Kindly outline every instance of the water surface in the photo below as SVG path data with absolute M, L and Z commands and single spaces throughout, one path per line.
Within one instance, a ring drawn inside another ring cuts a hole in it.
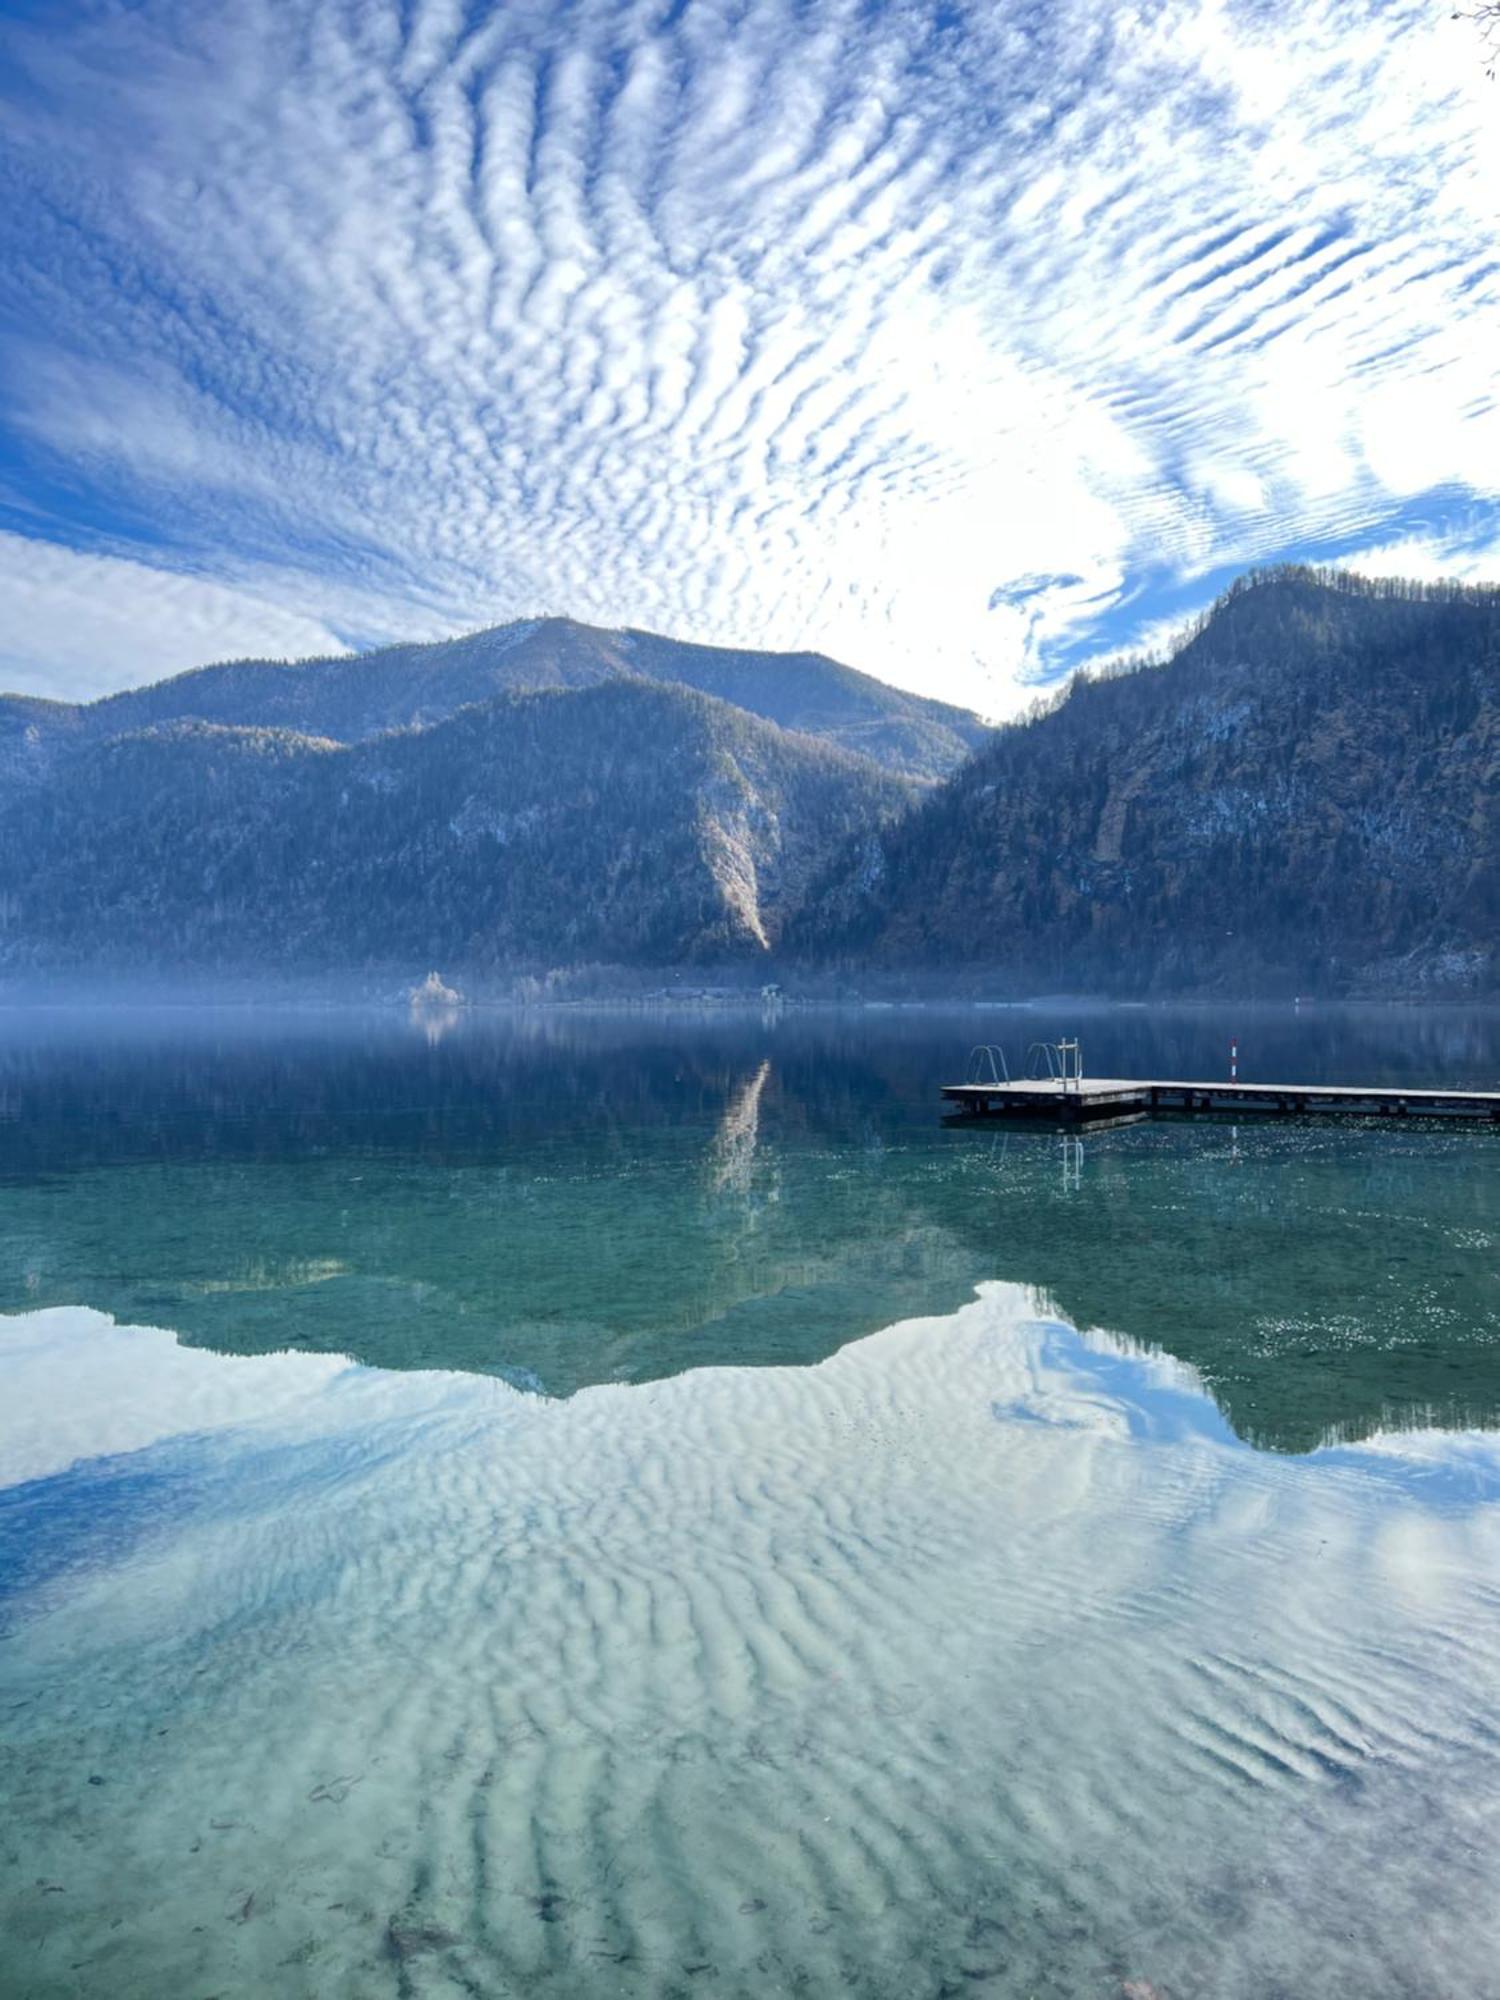
M 1024 1041 L 1080 1023 L 1030 1011 L 684 1020 L 552 1015 L 483 1020 L 10 1017 L 0 1067 L 0 1786 L 0 1991 L 28 1994 L 1422 1994 L 1492 1991 L 1497 1935 L 1500 1379 L 1500 1138 L 1481 1130 L 1304 1123 L 1159 1122 L 1077 1139 L 944 1127 L 933 1095 L 975 1040 Z M 1232 1028 L 1252 1078 L 1495 1082 L 1500 1026 L 1482 1012 L 1149 1009 L 1081 1020 L 1094 1070 L 1221 1075 Z

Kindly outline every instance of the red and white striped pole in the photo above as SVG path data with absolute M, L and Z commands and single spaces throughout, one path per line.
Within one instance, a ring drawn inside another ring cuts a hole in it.
M 1232 1082 L 1237 1080 L 1237 1036 L 1231 1039 L 1230 1058 L 1230 1078 Z

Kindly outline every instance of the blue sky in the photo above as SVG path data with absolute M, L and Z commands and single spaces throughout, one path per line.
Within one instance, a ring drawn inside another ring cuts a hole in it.
M 885 677 L 1004 715 L 1082 659 L 1160 640 L 1242 566 L 1297 554 L 1419 574 L 1500 575 L 1500 107 L 1468 25 L 1442 0 L 1160 0 L 968 4 L 857 0 L 38 0 L 0 0 L 0 685 L 79 698 L 231 654 L 297 655 L 556 612 L 724 643 L 820 648 Z

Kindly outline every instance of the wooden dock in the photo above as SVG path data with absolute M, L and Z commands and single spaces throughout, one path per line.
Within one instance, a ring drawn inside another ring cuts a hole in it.
M 1356 1118 L 1419 1117 L 1500 1122 L 1500 1091 L 1446 1090 L 1381 1087 L 1196 1081 L 1045 1078 L 1010 1082 L 972 1082 L 943 1086 L 941 1095 L 964 1116 L 980 1119 L 1027 1119 L 1075 1125 L 1164 1114 L 1331 1115 Z

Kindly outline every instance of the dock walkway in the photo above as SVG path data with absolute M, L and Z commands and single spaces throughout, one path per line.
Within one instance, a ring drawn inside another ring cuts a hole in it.
M 1201 1081 L 1049 1078 L 1010 1082 L 960 1083 L 942 1087 L 942 1096 L 965 1115 L 977 1118 L 1029 1118 L 1071 1124 L 1158 1114 L 1251 1113 L 1288 1116 L 1337 1115 L 1352 1117 L 1439 1117 L 1500 1122 L 1500 1091 L 1446 1090 L 1382 1087 Z

